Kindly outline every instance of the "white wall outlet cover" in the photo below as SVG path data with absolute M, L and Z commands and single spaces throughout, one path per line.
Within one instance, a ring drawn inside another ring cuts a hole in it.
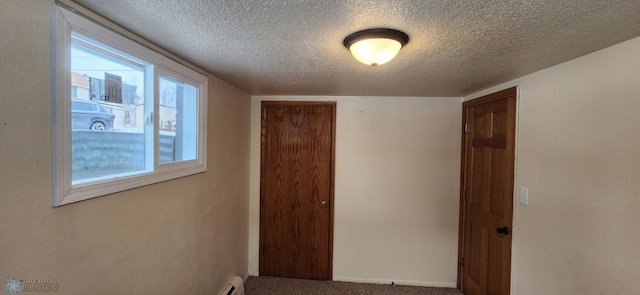
M 520 193 L 519 195 L 520 199 L 520 203 L 526 205 L 528 205 L 528 197 L 529 189 L 526 187 L 520 187 Z

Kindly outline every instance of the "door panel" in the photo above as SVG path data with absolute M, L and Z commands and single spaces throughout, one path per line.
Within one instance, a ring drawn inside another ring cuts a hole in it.
M 330 279 L 331 268 L 332 212 L 331 208 L 333 191 L 333 168 L 335 112 L 335 103 L 286 103 L 264 102 L 262 108 L 261 196 L 260 275 L 289 277 L 311 279 Z
M 463 159 L 461 188 L 463 197 L 461 201 L 460 256 L 461 264 L 459 273 L 458 286 L 466 295 L 504 295 L 510 292 L 511 236 L 512 229 L 515 140 L 516 88 L 512 88 L 464 103 L 464 120 L 468 128 L 463 137 Z
M 501 294 L 500 289 L 502 284 L 501 275 L 501 270 L 503 255 L 503 238 L 494 232 L 489 232 L 489 243 L 488 247 L 489 251 L 488 256 L 488 264 L 487 277 L 491 279 L 487 279 L 487 294 Z
M 481 258 L 481 254 L 482 250 L 478 247 L 473 247 L 475 248 L 471 248 L 468 254 L 468 273 L 469 277 L 473 280 L 475 284 L 479 284 L 481 280 L 481 264 L 482 266 Z M 483 236 L 482 231 L 482 227 L 476 223 L 472 222 L 470 228 L 470 236 L 469 243 L 481 245 L 483 244 L 481 240 Z
M 500 219 L 504 218 L 505 208 L 505 193 L 504 186 L 505 188 L 504 180 L 507 176 L 505 172 L 501 167 L 507 167 L 506 152 L 502 149 L 497 149 L 492 152 L 492 158 L 490 161 L 492 166 L 490 171 L 492 173 L 490 189 L 490 205 L 488 213 L 491 214 Z

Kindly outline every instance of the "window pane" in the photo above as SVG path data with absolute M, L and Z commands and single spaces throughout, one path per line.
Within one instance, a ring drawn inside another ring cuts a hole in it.
M 146 170 L 145 159 L 145 138 L 143 125 L 144 103 L 144 67 L 134 60 L 130 60 L 105 46 L 86 38 L 73 34 L 71 53 L 71 79 L 75 97 L 71 98 L 72 144 L 72 181 L 93 180 L 104 177 L 110 177 L 138 172 Z
M 160 76 L 159 93 L 160 104 L 159 105 L 160 134 L 159 141 L 159 163 L 166 163 L 197 159 L 197 147 L 198 95 L 196 87 L 185 83 L 180 82 L 165 76 Z

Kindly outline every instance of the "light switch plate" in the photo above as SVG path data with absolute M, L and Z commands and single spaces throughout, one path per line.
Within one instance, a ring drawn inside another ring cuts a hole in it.
M 526 187 L 520 187 L 520 193 L 519 195 L 520 199 L 520 203 L 526 205 L 528 205 L 528 197 L 529 189 Z

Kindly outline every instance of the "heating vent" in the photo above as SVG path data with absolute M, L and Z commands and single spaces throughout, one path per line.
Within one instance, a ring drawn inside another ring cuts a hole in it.
M 239 276 L 235 276 L 230 282 L 229 284 L 224 290 L 221 294 L 222 295 L 244 295 L 244 289 L 243 280 Z

